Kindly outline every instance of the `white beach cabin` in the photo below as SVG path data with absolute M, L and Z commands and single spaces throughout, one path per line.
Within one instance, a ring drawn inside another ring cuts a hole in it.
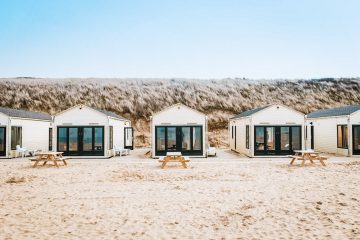
M 304 114 L 283 105 L 270 105 L 243 112 L 229 119 L 229 140 L 231 150 L 245 155 L 251 157 L 280 156 L 292 154 L 294 150 L 299 150 L 303 148 L 304 144 L 303 134 L 305 121 Z
M 112 112 L 94 108 L 83 105 L 78 105 L 68 109 L 54 116 L 54 129 L 53 133 L 54 137 L 54 146 L 56 151 L 64 152 L 65 156 L 92 158 L 107 158 L 115 155 L 116 150 L 133 149 L 133 131 L 130 121 Z
M 165 156 L 167 152 L 181 152 L 183 156 L 202 157 L 206 157 L 206 148 L 208 139 L 207 116 L 204 114 L 181 104 L 175 104 L 155 114 L 151 118 L 151 139 L 152 157 L 156 158 L 161 156 Z
M 29 153 L 29 151 L 48 151 L 52 144 L 51 139 L 51 124 L 52 120 L 50 115 L 46 113 L 27 111 L 0 107 L 0 158 L 10 158 Z
M 320 110 L 307 114 L 306 118 L 308 142 L 307 144 L 311 146 L 311 148 L 321 152 L 330 153 L 343 156 L 360 156 L 360 105 L 351 105 L 336 108 Z

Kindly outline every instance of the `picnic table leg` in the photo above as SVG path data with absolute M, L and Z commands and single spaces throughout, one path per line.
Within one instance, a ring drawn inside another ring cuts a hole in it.
M 296 159 L 296 157 L 293 157 L 290 163 L 290 165 L 294 165 L 293 164 Z
M 56 158 L 55 156 L 51 156 L 50 155 L 49 160 L 52 160 L 53 161 L 55 166 L 58 168 L 59 167 L 57 163 Z
M 326 166 L 323 160 L 319 160 L 322 165 L 322 166 Z
M 65 160 L 63 160 L 64 165 L 67 166 L 67 164 Z
M 37 167 L 38 164 L 40 160 L 37 160 L 33 166 L 33 168 Z
M 188 168 L 187 167 L 186 163 L 182 161 L 181 163 L 184 168 Z
M 314 163 L 313 160 L 310 159 L 310 162 L 313 163 Z
M 305 158 L 303 161 L 302 159 L 301 167 L 304 167 L 305 165 L 305 160 L 306 162 Z
M 47 161 L 44 161 L 43 166 L 46 165 Z
M 161 167 L 162 169 L 166 166 L 167 162 L 166 160 L 162 163 Z

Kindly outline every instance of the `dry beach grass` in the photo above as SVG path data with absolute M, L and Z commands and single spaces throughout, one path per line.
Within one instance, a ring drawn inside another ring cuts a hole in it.
M 183 169 L 175 165 L 163 170 L 159 168 L 158 161 L 136 157 L 141 155 L 138 150 L 130 156 L 101 160 L 71 160 L 69 166 L 57 169 L 52 167 L 31 168 L 28 160 L 1 160 L 0 177 L 0 235 L 2 239 L 359 239 L 360 235 L 360 184 L 360 158 L 331 158 L 327 167 L 316 165 L 308 165 L 303 168 L 296 166 L 288 167 L 288 159 L 251 159 L 238 157 L 228 152 L 221 152 L 218 158 L 192 159 L 189 169 Z
M 240 112 L 261 106 L 272 104 L 284 104 L 304 113 L 308 113 L 315 110 L 353 104 L 360 104 L 360 78 L 305 80 L 267 80 L 235 79 L 202 80 L 180 79 L 101 79 L 97 78 L 85 79 L 68 79 L 0 78 L 0 106 L 48 112 L 54 114 L 78 104 L 83 104 L 109 110 L 130 119 L 135 129 L 135 146 L 149 147 L 149 123 L 151 115 L 175 103 L 181 103 L 207 114 L 209 121 L 209 142 L 217 146 L 228 146 L 227 134 L 228 118 Z

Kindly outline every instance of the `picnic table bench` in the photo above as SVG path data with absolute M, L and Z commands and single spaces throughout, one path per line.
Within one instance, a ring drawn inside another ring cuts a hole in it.
M 159 162 L 162 163 L 160 167 L 163 169 L 164 168 L 168 162 L 180 162 L 184 168 L 188 168 L 187 167 L 186 163 L 191 161 L 190 160 L 188 157 L 186 157 L 182 156 L 180 152 L 170 152 L 164 157 L 160 157 Z
M 47 164 L 47 162 L 53 162 L 54 164 L 54 166 L 59 167 L 58 162 L 61 162 L 65 165 L 63 166 L 67 166 L 67 164 L 66 160 L 70 159 L 70 158 L 62 156 L 63 152 L 41 152 L 34 158 L 30 158 L 31 163 L 32 162 L 35 162 L 33 166 L 33 168 L 37 167 L 40 162 L 43 162 L 43 166 Z
M 291 158 L 290 165 L 294 165 L 293 164 L 296 160 L 300 160 L 302 161 L 301 165 L 302 167 L 305 166 L 305 162 L 308 161 L 309 161 L 312 163 L 314 163 L 314 161 L 318 161 L 320 162 L 322 166 L 326 166 L 325 162 L 324 161 L 328 159 L 328 158 L 324 156 L 320 156 L 319 153 L 312 150 L 295 150 L 294 153 L 296 154 L 287 156 L 290 158 Z

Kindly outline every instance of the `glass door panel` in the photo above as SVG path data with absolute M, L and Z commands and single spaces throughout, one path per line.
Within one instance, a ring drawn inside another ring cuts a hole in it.
M 291 142 L 292 150 L 301 150 L 301 128 L 296 126 L 297 127 L 291 127 Z
M 255 151 L 264 151 L 265 149 L 265 134 L 264 127 L 255 127 Z
M 78 150 L 78 141 L 79 143 L 78 134 L 79 136 L 78 132 L 78 128 L 69 128 L 69 151 L 72 152 L 77 152 Z
M 85 152 L 91 152 L 93 149 L 93 144 L 92 146 L 93 138 L 93 128 L 89 127 L 84 127 L 82 137 L 83 135 L 82 144 L 82 150 Z
M 353 154 L 356 155 L 360 155 L 360 126 L 354 126 L 353 129 Z
M 95 141 L 94 142 L 94 151 L 97 152 L 102 152 L 104 148 L 103 143 L 104 143 L 104 139 L 103 128 L 101 127 L 95 127 L 94 130 L 95 131 L 94 134 Z
M 201 151 L 202 149 L 202 127 L 193 127 L 193 151 Z
M 266 148 L 264 148 L 268 151 L 275 151 L 275 127 L 266 127 Z
M 59 127 L 58 130 L 58 151 L 62 152 L 66 152 L 68 151 L 67 138 L 67 128 Z
M 164 151 L 166 150 L 165 139 L 165 127 L 156 127 L 156 151 Z
M 4 127 L 0 127 L 0 156 L 5 156 L 6 154 L 6 128 Z
M 167 130 L 167 150 L 170 151 L 175 151 L 177 150 L 176 143 L 177 142 L 176 135 L 177 137 L 176 131 L 176 127 L 168 127 Z
M 290 127 L 281 127 L 280 130 L 280 150 L 283 151 L 289 151 L 290 149 Z
M 181 146 L 182 151 L 190 151 L 191 149 L 191 128 L 189 127 L 182 127 L 181 129 L 182 141 L 181 145 L 182 147 Z

